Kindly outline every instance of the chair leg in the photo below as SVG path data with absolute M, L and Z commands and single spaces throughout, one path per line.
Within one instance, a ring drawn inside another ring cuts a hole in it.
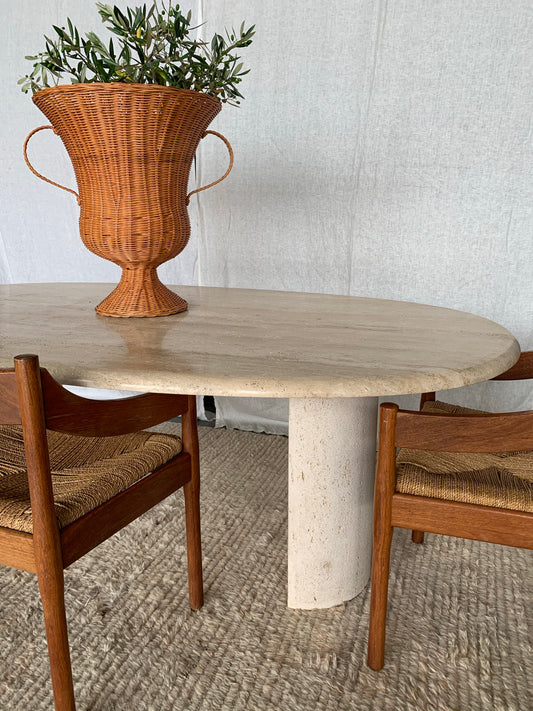
M 64 585 L 63 568 L 37 574 L 43 607 L 53 690 L 56 711 L 75 711 L 75 703 L 71 667 L 64 597 Z
M 424 531 L 414 530 L 412 532 L 412 542 L 416 543 L 417 544 L 422 544 L 424 541 Z
M 187 553 L 188 561 L 189 595 L 190 606 L 194 610 L 200 609 L 203 605 L 203 583 L 200 516 L 199 495 L 198 487 L 194 486 L 194 482 L 192 481 L 184 486 L 185 507 L 186 519 Z
M 384 661 L 385 637 L 387 606 L 389 572 L 390 564 L 390 553 L 393 529 L 390 525 L 378 526 L 374 533 L 374 545 L 372 563 L 371 596 L 368 647 L 368 666 L 375 670 L 379 670 L 383 667 Z
M 189 453 L 191 458 L 191 480 L 184 487 L 189 583 L 189 599 L 191 608 L 196 611 L 203 606 L 203 585 L 200 516 L 200 471 L 196 403 L 196 396 L 190 395 L 188 399 L 188 409 L 182 416 L 182 436 L 184 451 Z

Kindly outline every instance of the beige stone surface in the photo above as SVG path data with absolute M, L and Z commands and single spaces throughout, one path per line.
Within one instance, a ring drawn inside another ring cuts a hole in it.
M 174 316 L 145 319 L 120 319 L 97 316 L 93 307 L 111 290 L 112 284 L 52 284 L 0 285 L 0 367 L 10 367 L 13 356 L 25 352 L 37 352 L 43 366 L 64 383 L 102 388 L 161 391 L 236 396 L 304 397 L 357 397 L 419 392 L 423 390 L 452 388 L 491 378 L 516 362 L 520 348 L 512 335 L 498 324 L 471 314 L 419 304 L 345 296 L 185 286 L 171 287 L 189 301 L 189 311 Z

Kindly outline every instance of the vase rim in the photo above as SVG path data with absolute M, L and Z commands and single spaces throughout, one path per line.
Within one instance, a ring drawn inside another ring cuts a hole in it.
M 45 88 L 38 91 L 33 95 L 32 99 L 34 102 L 36 97 L 58 92 L 98 91 L 135 92 L 152 91 L 175 92 L 189 95 L 197 97 L 203 97 L 208 101 L 215 102 L 220 105 L 221 101 L 217 98 L 204 92 L 163 85 L 147 83 L 105 82 L 82 82 L 73 84 L 59 84 L 55 86 Z

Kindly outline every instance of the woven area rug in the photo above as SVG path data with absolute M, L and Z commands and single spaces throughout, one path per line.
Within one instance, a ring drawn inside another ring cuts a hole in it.
M 188 608 L 182 494 L 176 494 L 66 570 L 66 597 L 78 711 L 329 711 L 388 710 L 455 711 L 530 710 L 533 706 L 533 659 L 531 646 L 532 552 L 429 535 L 422 547 L 411 543 L 408 531 L 395 532 L 385 669 L 377 673 L 368 669 L 365 662 L 369 599 L 368 590 L 345 605 L 322 611 L 297 611 L 286 609 L 287 440 L 283 437 L 201 428 L 203 537 L 206 605 L 196 614 Z M 45 711 L 53 708 L 41 607 L 36 580 L 31 574 L 2 568 L 0 572 L 0 711 Z

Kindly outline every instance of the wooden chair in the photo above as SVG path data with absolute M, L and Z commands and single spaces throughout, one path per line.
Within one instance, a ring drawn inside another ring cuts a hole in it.
M 63 569 L 178 489 L 184 487 L 190 604 L 196 611 L 203 603 L 199 500 L 199 462 L 195 396 L 146 394 L 118 400 L 98 401 L 82 398 L 64 389 L 39 363 L 36 355 L 19 355 L 14 360 L 14 369 L 0 370 L 0 564 L 36 573 L 42 601 L 56 711 L 73 711 L 75 707 L 66 620 Z M 177 416 L 182 415 L 182 438 L 160 433 L 140 431 Z
M 380 411 L 378 456 L 375 490 L 371 602 L 368 648 L 368 665 L 375 670 L 382 669 L 384 660 L 386 616 L 391 542 L 394 527 L 412 529 L 415 542 L 423 541 L 423 531 L 525 548 L 533 549 L 533 451 L 533 411 L 510 413 L 483 413 L 436 402 L 432 393 L 423 396 L 422 411 L 406 411 L 391 403 L 381 404 Z M 533 352 L 528 352 L 509 371 L 494 379 L 509 380 L 533 378 Z

